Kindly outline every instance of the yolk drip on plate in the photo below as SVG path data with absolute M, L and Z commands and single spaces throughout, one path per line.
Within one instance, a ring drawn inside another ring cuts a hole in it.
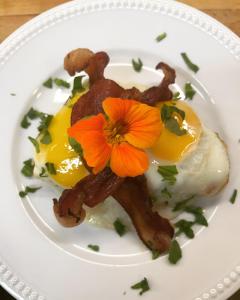
M 181 117 L 176 114 L 175 117 L 179 124 L 181 128 L 186 130 L 186 134 L 179 136 L 173 133 L 164 127 L 160 136 L 153 148 L 151 149 L 153 154 L 159 159 L 174 162 L 180 161 L 187 152 L 189 152 L 194 145 L 197 144 L 202 132 L 202 128 L 201 123 L 198 117 L 191 107 L 183 101 L 167 101 L 159 104 L 158 107 L 161 109 L 163 105 L 173 105 L 179 109 L 185 112 L 185 119 L 181 121 Z
M 60 110 L 54 117 L 48 129 L 50 134 L 52 138 L 52 142 L 47 145 L 40 143 L 40 152 L 36 155 L 35 160 L 44 167 L 45 162 L 53 163 L 56 170 L 56 175 L 49 174 L 56 183 L 64 187 L 72 187 L 79 181 L 86 176 L 87 172 L 83 165 L 80 157 L 72 148 L 69 144 L 68 139 L 67 130 L 70 126 L 70 122 L 72 107 L 71 109 L 72 104 L 78 100 L 80 95 L 79 94 L 74 97 L 68 101 L 67 105 L 64 105 Z

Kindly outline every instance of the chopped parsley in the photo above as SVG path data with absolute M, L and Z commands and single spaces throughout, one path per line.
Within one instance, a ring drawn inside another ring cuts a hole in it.
M 193 195 L 188 198 L 181 201 L 177 203 L 173 209 L 174 213 L 176 211 L 185 210 L 185 207 L 186 209 L 188 203 L 196 196 L 194 195 Z
M 196 93 L 196 92 L 192 86 L 191 83 L 186 83 L 184 88 L 185 92 L 185 96 L 187 100 L 188 99 L 192 100 L 194 96 Z
M 162 190 L 161 189 L 161 194 L 162 194 L 168 197 L 169 198 L 173 197 L 172 196 L 172 195 L 166 187 Z
M 40 149 L 38 141 L 30 136 L 28 138 L 35 148 L 36 153 L 39 153 L 40 151 Z
M 49 162 L 46 162 L 45 165 L 47 170 L 49 174 L 56 175 L 57 174 L 56 171 L 54 164 Z
M 26 185 L 25 190 L 19 192 L 19 196 L 22 198 L 23 198 L 29 193 L 34 193 L 38 190 L 42 188 L 40 187 L 33 187 L 27 186 Z
M 48 177 L 46 169 L 43 167 L 42 166 L 40 174 L 38 175 L 43 178 L 44 177 Z
M 113 224 L 116 231 L 121 238 L 126 232 L 126 227 L 121 221 L 118 217 Z
M 31 124 L 28 120 L 28 119 L 27 115 L 25 115 L 22 120 L 21 122 L 21 126 L 22 128 L 27 129 Z
M 62 79 L 58 78 L 56 78 L 55 77 L 54 82 L 58 87 L 70 88 L 70 84 L 66 81 Z
M 68 140 L 70 145 L 76 153 L 80 154 L 81 157 L 83 155 L 83 151 L 81 145 L 73 138 L 69 137 L 69 138 Z
M 152 252 L 152 258 L 153 260 L 157 259 L 160 255 L 160 252 L 157 250 L 153 249 Z
M 167 33 L 165 32 L 161 34 L 156 37 L 156 41 L 159 42 L 163 40 L 167 37 Z
M 139 58 L 136 60 L 132 59 L 132 64 L 133 68 L 136 72 L 140 72 L 142 69 L 143 64 L 140 58 Z
M 83 85 L 82 80 L 85 76 L 84 75 L 82 76 L 78 76 L 74 78 L 72 93 L 72 97 L 78 92 L 83 92 L 85 89 Z
M 149 290 L 150 290 L 149 284 L 147 279 L 144 276 L 144 279 L 137 283 L 131 286 L 131 289 L 138 289 L 140 290 L 139 294 L 141 295 Z
M 231 197 L 229 201 L 233 204 L 235 203 L 238 191 L 236 190 L 238 189 L 234 189 L 234 190 Z
M 173 105 L 168 105 L 164 104 L 162 107 L 161 112 L 161 118 L 166 128 L 171 132 L 179 136 L 186 134 L 186 130 L 180 127 L 179 123 L 177 119 L 178 115 L 182 120 L 182 122 L 185 118 L 185 112 L 182 110 Z
M 157 172 L 163 177 L 163 181 L 168 181 L 169 184 L 173 185 L 176 181 L 176 176 L 178 173 L 178 169 L 177 171 L 176 165 L 170 165 L 166 166 L 159 166 Z
M 176 241 L 178 240 L 173 240 L 170 247 L 169 252 L 169 254 L 168 259 L 171 264 L 176 264 L 182 257 L 182 252 L 178 242 Z
M 176 232 L 176 236 L 181 235 L 179 234 L 184 233 L 188 238 L 193 239 L 195 235 L 194 234 L 193 229 L 192 231 L 192 227 L 195 223 L 191 221 L 187 221 L 187 220 L 182 219 L 180 220 L 176 223 L 175 222 L 175 227 L 178 228 L 178 231 Z
M 172 100 L 176 100 L 175 101 L 182 99 L 181 98 L 180 92 L 175 92 L 173 95 Z
M 28 177 L 32 177 L 33 175 L 34 166 L 35 166 L 33 159 L 29 159 L 23 162 L 23 166 L 21 170 L 21 172 L 24 176 Z
M 88 247 L 89 248 L 94 251 L 97 252 L 101 249 L 100 248 L 98 245 L 95 245 L 89 244 Z
M 191 70 L 196 73 L 199 71 L 199 67 L 191 61 L 187 54 L 185 53 L 181 53 L 181 55 L 184 61 L 190 70 Z
M 43 84 L 43 87 L 44 85 L 47 89 L 48 88 L 52 89 L 53 85 L 53 81 L 52 78 L 50 78 L 46 80 Z
M 52 140 L 51 136 L 48 130 L 45 130 L 43 133 L 42 138 L 40 140 L 41 143 L 44 144 L 49 144 L 53 141 Z

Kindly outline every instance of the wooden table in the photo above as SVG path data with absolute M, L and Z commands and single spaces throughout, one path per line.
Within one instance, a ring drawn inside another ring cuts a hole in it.
M 10 0 L 0 0 L 0 42 L 2 41 L 11 33 L 17 28 L 35 16 L 42 12 L 59 4 L 67 2 L 66 0 L 16 0 L 18 1 Z M 199 9 L 212 16 L 230 28 L 240 37 L 240 0 L 179 0 L 179 1 L 192 6 Z M 6 294 L 5 294 L 3 290 L 0 290 L 0 299 L 14 299 Z M 228 300 L 240 300 L 240 291 Z

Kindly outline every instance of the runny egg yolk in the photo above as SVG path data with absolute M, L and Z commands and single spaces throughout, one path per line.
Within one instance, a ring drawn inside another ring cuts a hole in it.
M 188 151 L 190 151 L 193 146 L 197 144 L 202 132 L 201 122 L 198 117 L 189 105 L 186 102 L 178 100 L 180 101 L 169 101 L 163 102 L 157 105 L 161 110 L 164 104 L 169 106 L 173 105 L 179 109 L 185 112 L 185 117 L 183 121 L 181 116 L 176 113 L 175 112 L 173 116 L 177 121 L 180 127 L 181 128 L 186 130 L 185 134 L 180 136 L 170 131 L 164 125 L 160 136 L 152 149 L 151 148 L 152 152 L 158 159 L 174 162 L 180 161 Z
M 71 109 L 72 104 L 78 100 L 79 96 L 78 94 L 69 101 L 67 105 L 64 105 L 54 117 L 48 128 L 50 134 L 52 138 L 52 142 L 46 145 L 40 143 L 40 151 L 35 158 L 38 163 L 44 166 L 46 162 L 53 163 L 56 171 L 56 175 L 50 174 L 49 175 L 56 183 L 64 187 L 71 188 L 79 181 L 86 176 L 87 172 L 83 165 L 80 157 L 72 148 L 69 144 L 68 139 L 67 130 L 70 126 L 70 122 L 72 107 Z

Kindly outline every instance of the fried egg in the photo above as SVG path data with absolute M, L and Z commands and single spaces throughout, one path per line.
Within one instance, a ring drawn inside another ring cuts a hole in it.
M 174 116 L 181 128 L 185 130 L 185 134 L 181 135 L 177 135 L 164 126 L 161 134 L 155 145 L 148 152 L 150 163 L 149 167 L 145 175 L 147 179 L 149 190 L 151 195 L 154 200 L 154 208 L 160 213 L 162 213 L 163 203 L 168 202 L 169 206 L 173 207 L 177 202 L 193 196 L 210 196 L 214 195 L 220 191 L 228 181 L 229 171 L 229 161 L 226 146 L 216 133 L 202 125 L 200 120 L 197 115 L 189 105 L 183 100 L 162 102 L 158 105 L 160 112 L 163 105 L 173 106 L 185 113 L 184 118 L 176 112 Z M 40 144 L 40 152 L 35 155 L 35 174 L 39 174 L 42 167 L 44 167 L 46 162 L 54 163 L 56 174 L 49 174 L 50 178 L 58 185 L 64 188 L 71 188 L 89 173 L 84 167 L 79 156 L 70 145 L 68 139 L 67 130 L 70 126 L 71 106 L 80 97 L 78 95 L 68 101 L 68 105 L 64 105 L 54 117 L 48 129 L 52 137 L 52 143 L 47 145 Z M 126 223 L 130 225 L 130 221 L 126 213 L 111 196 L 103 202 L 93 209 L 86 208 L 88 221 L 96 225 L 106 227 L 112 227 L 113 222 L 119 217 Z M 176 181 L 174 184 L 170 184 L 158 171 L 160 166 L 176 166 L 177 172 L 175 177 Z M 172 215 L 164 215 L 168 218 Z

